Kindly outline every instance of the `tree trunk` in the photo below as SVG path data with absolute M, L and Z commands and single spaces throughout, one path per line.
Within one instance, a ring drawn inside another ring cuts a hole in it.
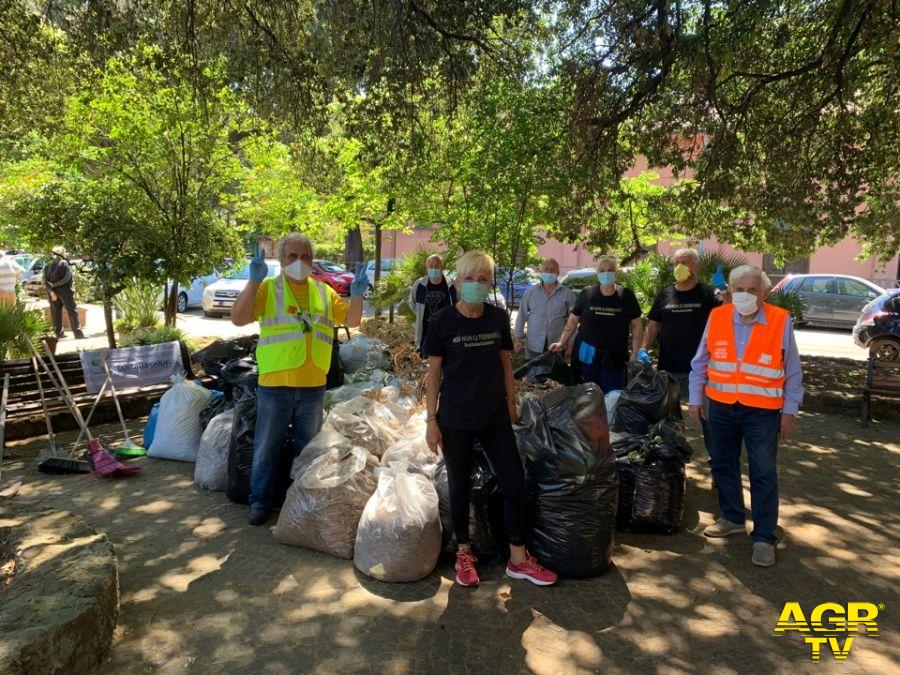
M 102 298 L 102 303 L 109 349 L 114 349 L 117 347 L 114 327 L 113 310 L 111 300 L 107 291 L 106 285 L 103 285 Z
M 347 269 L 352 272 L 356 263 L 364 262 L 364 255 L 361 231 L 357 223 L 353 228 L 346 233 L 344 240 L 344 262 Z
M 164 310 L 164 321 L 166 326 L 175 328 L 177 316 L 177 300 L 179 285 L 177 281 L 172 281 L 170 286 L 167 285 L 167 290 L 165 295 Z
M 381 225 L 380 221 L 376 221 L 374 224 L 375 237 L 374 270 L 374 286 L 377 287 L 380 280 L 381 274 L 382 239 Z M 375 311 L 375 316 L 379 317 L 381 313 L 379 309 Z

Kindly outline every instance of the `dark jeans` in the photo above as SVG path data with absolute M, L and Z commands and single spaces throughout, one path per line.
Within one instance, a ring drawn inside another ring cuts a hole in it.
M 780 426 L 780 411 L 745 406 L 739 403 L 725 404 L 710 400 L 708 427 L 712 443 L 709 447 L 712 471 L 717 484 L 720 510 L 723 517 L 733 523 L 744 523 L 745 519 L 740 460 L 742 441 L 747 450 L 753 523 L 752 540 L 776 544 L 774 532 L 777 525 L 779 502 L 776 459 Z
M 79 320 L 77 312 L 73 286 L 71 285 L 56 287 L 54 290 L 57 296 L 57 300 L 50 299 L 51 318 L 56 336 L 60 338 L 63 334 L 62 312 L 64 308 L 68 315 L 70 325 L 74 333 L 77 335 L 81 333 Z
M 626 367 L 617 368 L 605 367 L 600 363 L 597 362 L 601 359 L 596 358 L 592 364 L 587 364 L 581 363 L 581 373 L 585 382 L 592 382 L 599 385 L 604 394 L 608 393 L 615 390 L 620 390 L 624 388 L 626 375 Z M 574 360 L 578 358 L 577 351 L 573 356 Z
M 473 460 L 473 444 L 476 439 L 480 442 L 490 461 L 504 495 L 504 517 L 510 544 L 518 546 L 524 543 L 526 508 L 525 477 L 511 424 L 504 422 L 480 431 L 453 429 L 441 426 L 444 447 L 443 452 L 448 478 L 451 513 L 457 543 L 469 543 L 469 524 L 470 484 Z
M 277 479 L 276 472 L 279 465 L 279 454 L 288 431 L 289 425 L 293 424 L 293 456 L 298 456 L 310 440 L 318 433 L 322 424 L 325 387 L 275 387 L 259 386 L 257 392 L 257 417 L 254 439 L 254 451 L 250 483 L 250 494 L 249 501 L 251 508 L 268 509 L 272 507 Z

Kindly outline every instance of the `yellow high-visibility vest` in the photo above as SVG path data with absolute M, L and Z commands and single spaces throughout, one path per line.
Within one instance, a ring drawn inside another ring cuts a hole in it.
M 267 278 L 263 283 L 266 287 L 266 305 L 263 313 L 259 318 L 260 336 L 256 351 L 256 358 L 260 374 L 296 368 L 307 360 L 306 335 L 312 333 L 312 358 L 315 365 L 326 372 L 330 369 L 334 334 L 333 310 L 329 295 L 323 284 L 309 277 L 309 310 L 301 310 L 282 273 L 274 278 Z

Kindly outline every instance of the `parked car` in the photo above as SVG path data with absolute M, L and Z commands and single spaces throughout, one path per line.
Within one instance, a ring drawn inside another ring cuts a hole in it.
M 540 277 L 538 273 L 530 268 L 514 270 L 511 284 L 509 278 L 509 271 L 498 267 L 496 275 L 497 287 L 504 298 L 506 302 L 514 306 L 518 306 L 526 290 L 532 285 L 539 283 Z
M 230 315 L 234 303 L 250 279 L 249 262 L 239 268 L 234 268 L 212 284 L 208 285 L 203 293 L 202 306 L 205 315 L 210 317 Z M 266 264 L 268 268 L 268 277 L 273 277 L 281 272 L 280 262 L 273 259 L 267 259 Z
M 780 291 L 796 291 L 805 301 L 804 316 L 805 323 L 809 325 L 847 327 L 853 327 L 865 305 L 884 293 L 884 289 L 869 281 L 858 277 L 845 275 L 811 274 L 789 276 L 779 281 L 773 290 Z
M 868 350 L 878 359 L 890 361 L 900 361 L 900 289 L 892 289 L 884 293 L 867 304 L 863 309 L 856 324 L 853 329 L 853 338 L 857 345 Z
M 176 309 L 178 313 L 183 313 L 190 307 L 202 306 L 204 295 L 206 288 L 220 279 L 222 275 L 219 271 L 215 270 L 209 274 L 192 279 L 190 285 L 186 287 L 179 284 Z M 163 292 L 161 290 L 159 298 L 160 306 L 164 301 Z
M 575 269 L 561 275 L 559 282 L 564 285 L 570 285 L 572 282 L 590 279 L 590 283 L 596 283 L 596 276 L 597 272 L 595 267 L 586 267 L 584 268 Z M 585 284 L 578 284 L 579 289 Z
M 369 291 L 374 290 L 375 278 L 375 260 L 368 260 L 366 267 L 366 272 L 369 283 Z M 381 272 L 382 276 L 392 271 L 397 261 L 395 258 L 383 258 L 381 262 Z
M 340 295 L 345 296 L 350 295 L 350 283 L 354 280 L 354 275 L 346 271 L 340 264 L 325 260 L 315 259 L 313 263 L 312 277 L 321 281 L 327 284 L 336 292 Z

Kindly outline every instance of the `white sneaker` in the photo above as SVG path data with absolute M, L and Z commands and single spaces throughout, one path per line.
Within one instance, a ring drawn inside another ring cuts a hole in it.
M 776 560 L 775 554 L 776 546 L 765 542 L 758 541 L 753 543 L 751 560 L 753 564 L 762 567 L 768 567 L 774 565 Z
M 742 533 L 746 533 L 746 525 L 734 523 L 724 518 L 720 518 L 712 524 L 704 529 L 703 534 L 708 537 L 715 538 L 720 538 L 729 536 L 733 534 Z

